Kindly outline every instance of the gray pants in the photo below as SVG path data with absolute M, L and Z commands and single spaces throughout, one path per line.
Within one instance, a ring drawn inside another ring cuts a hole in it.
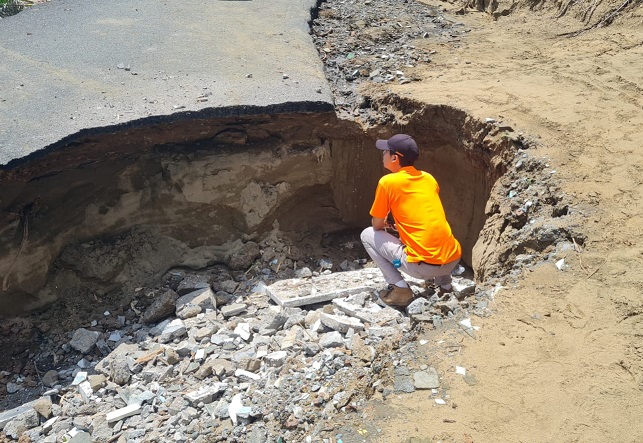
M 451 283 L 451 271 L 458 265 L 459 259 L 443 265 L 434 265 L 423 263 L 411 263 L 407 262 L 407 256 L 404 250 L 404 246 L 398 238 L 383 230 L 374 230 L 372 226 L 364 230 L 361 234 L 361 240 L 365 248 L 369 255 L 382 272 L 387 283 L 394 284 L 403 279 L 401 271 L 415 278 L 426 280 L 434 280 L 437 285 L 447 288 L 449 288 Z M 400 259 L 401 264 L 400 268 L 395 268 L 392 262 L 396 259 Z

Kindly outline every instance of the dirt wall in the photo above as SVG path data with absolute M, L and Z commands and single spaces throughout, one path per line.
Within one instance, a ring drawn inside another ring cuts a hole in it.
M 374 98 L 373 105 L 392 124 L 365 129 L 352 121 L 337 120 L 333 113 L 305 113 L 241 116 L 213 119 L 195 119 L 111 134 L 92 135 L 1 172 L 2 187 L 0 245 L 7 253 L 0 256 L 0 275 L 3 279 L 0 313 L 18 313 L 47 305 L 71 291 L 91 293 L 131 289 L 157 279 L 173 266 L 200 269 L 218 263 L 230 264 L 231 254 L 253 239 L 275 228 L 302 236 L 330 233 L 349 228 L 360 228 L 370 225 L 369 211 L 377 182 L 384 172 L 380 151 L 374 149 L 374 141 L 402 131 L 414 135 L 421 148 L 421 157 L 416 166 L 433 174 L 441 185 L 441 194 L 449 222 L 463 246 L 465 263 L 485 263 L 472 254 L 487 218 L 485 211 L 490 192 L 515 152 L 515 141 L 506 130 L 469 118 L 463 111 L 443 106 L 427 106 L 393 97 Z

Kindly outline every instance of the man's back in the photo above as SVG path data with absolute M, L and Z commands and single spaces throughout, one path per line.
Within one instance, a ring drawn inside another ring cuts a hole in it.
M 443 264 L 458 259 L 461 255 L 461 246 L 454 237 L 447 221 L 439 195 L 439 185 L 433 176 L 412 166 L 405 166 L 395 173 L 384 176 L 380 179 L 371 213 L 375 217 L 384 218 L 389 211 L 393 214 L 400 238 L 405 245 L 409 262 L 417 262 L 421 261 L 431 264 Z

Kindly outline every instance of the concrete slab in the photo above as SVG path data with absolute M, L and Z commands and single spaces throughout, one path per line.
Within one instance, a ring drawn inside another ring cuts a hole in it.
M 322 66 L 308 32 L 308 23 L 315 0 L 196 1 L 158 2 L 151 0 L 57 0 L 32 7 L 14 16 L 2 19 L 0 30 L 0 165 L 18 165 L 28 156 L 71 144 L 80 137 L 180 119 L 219 116 L 221 107 L 235 107 L 237 113 L 258 113 L 257 108 L 269 108 L 284 103 L 298 103 L 292 110 L 332 110 L 332 96 L 324 76 Z
M 385 285 L 381 272 L 377 269 L 372 268 L 331 274 L 308 278 L 297 278 L 279 281 L 267 287 L 266 292 L 272 300 L 280 306 L 289 307 L 294 307 L 320 303 L 362 292 L 370 292 Z
M 10 410 L 4 411 L 0 413 L 0 430 L 3 430 L 7 423 L 15 418 L 20 415 L 33 409 L 35 401 L 27 403 Z

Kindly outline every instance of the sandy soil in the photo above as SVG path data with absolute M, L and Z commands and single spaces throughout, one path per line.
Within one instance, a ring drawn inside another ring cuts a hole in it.
M 571 17 L 555 18 L 557 11 L 518 11 L 497 21 L 478 11 L 453 17 L 472 30 L 460 41 L 442 45 L 420 42 L 437 53 L 430 65 L 416 73 L 423 81 L 389 88 L 400 95 L 431 103 L 444 103 L 459 107 L 482 119 L 491 116 L 537 138 L 542 142 L 533 155 L 546 157 L 556 172 L 564 193 L 573 195 L 584 220 L 582 229 L 589 238 L 581 252 L 570 252 L 563 272 L 550 263 L 528 271 L 519 285 L 501 290 L 496 297 L 493 316 L 487 319 L 473 318 L 473 324 L 481 327 L 475 340 L 449 331 L 427 333 L 427 361 L 442 373 L 449 397 L 446 406 L 437 406 L 425 391 L 390 399 L 387 403 L 374 402 L 366 413 L 381 431 L 370 434 L 369 441 L 540 442 L 643 442 L 643 292 L 640 273 L 643 262 L 642 207 L 643 130 L 643 7 L 606 26 L 570 37 L 561 35 L 584 27 Z M 455 365 L 465 366 L 472 380 L 455 374 Z M 454 11 L 458 8 L 443 2 L 439 5 Z

